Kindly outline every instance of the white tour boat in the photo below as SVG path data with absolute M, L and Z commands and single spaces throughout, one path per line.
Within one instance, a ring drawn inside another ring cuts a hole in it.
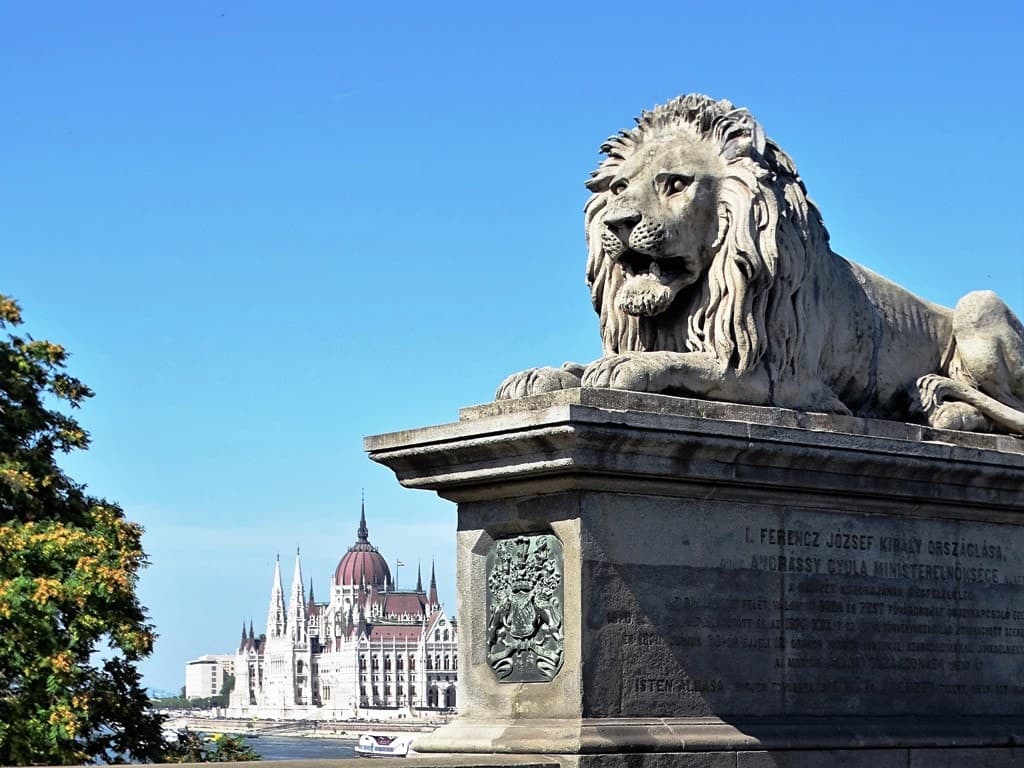
M 413 736 L 405 734 L 397 735 L 370 732 L 360 736 L 354 751 L 358 757 L 404 757 L 409 754 Z

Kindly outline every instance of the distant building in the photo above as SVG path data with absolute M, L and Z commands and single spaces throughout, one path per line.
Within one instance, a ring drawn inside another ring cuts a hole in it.
M 221 690 L 226 677 L 234 674 L 236 656 L 232 654 L 220 654 L 218 655 L 204 655 L 186 663 L 185 678 L 185 697 L 190 698 L 207 698 L 218 695 Z
M 234 717 L 309 719 L 392 718 L 455 708 L 457 684 L 457 626 L 454 618 L 446 616 L 439 600 L 433 566 L 429 591 L 424 591 L 420 572 L 414 590 L 397 590 L 386 560 L 370 542 L 363 508 L 355 542 L 341 558 L 330 582 L 330 602 L 319 603 L 314 600 L 312 582 L 307 599 L 298 554 L 286 607 L 279 562 L 275 565 L 265 634 L 256 637 L 251 621 L 246 633 L 245 624 L 235 661 L 236 679 L 227 714 Z

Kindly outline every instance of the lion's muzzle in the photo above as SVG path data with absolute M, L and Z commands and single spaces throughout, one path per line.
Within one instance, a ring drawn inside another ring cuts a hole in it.
M 623 272 L 625 281 L 616 295 L 616 304 L 619 310 L 634 316 L 653 316 L 664 312 L 673 301 L 688 272 L 686 259 L 678 257 L 662 257 L 658 250 L 665 245 L 665 228 L 646 220 L 639 212 L 623 211 L 606 217 L 602 234 L 606 255 L 614 261 Z
M 624 249 L 628 248 L 634 228 L 642 221 L 643 217 L 639 211 L 631 210 L 623 210 L 606 216 L 603 223 L 612 236 L 616 238 Z

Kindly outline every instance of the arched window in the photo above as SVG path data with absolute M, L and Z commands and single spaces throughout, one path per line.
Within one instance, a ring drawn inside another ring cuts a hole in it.
M 457 669 L 457 655 L 453 655 L 452 660 L 452 669 Z
M 433 669 L 432 660 L 431 656 L 427 654 L 426 659 L 426 668 L 427 670 L 431 670 Z
M 443 640 L 448 642 L 449 638 L 449 632 L 446 628 L 443 633 Z
M 435 654 L 434 659 L 435 669 L 442 669 L 441 664 L 441 658 L 440 654 Z
M 444 657 L 444 669 L 449 669 L 450 667 L 450 658 L 447 654 Z
M 296 670 L 297 674 L 302 674 L 304 665 L 303 666 L 303 662 L 301 659 L 296 661 Z
M 441 633 L 439 629 L 435 631 L 435 641 L 440 641 L 441 635 Z
M 414 655 L 410 655 L 409 660 L 409 670 L 411 671 L 415 671 L 416 667 L 416 663 L 415 657 Z
M 396 661 L 396 665 L 398 670 L 403 670 L 404 668 L 404 661 L 402 656 L 398 656 Z

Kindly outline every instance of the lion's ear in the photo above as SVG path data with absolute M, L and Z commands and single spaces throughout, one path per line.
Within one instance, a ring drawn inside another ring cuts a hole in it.
M 766 149 L 767 139 L 762 127 L 752 115 L 744 108 L 731 110 L 725 117 L 731 120 L 733 125 L 738 125 L 742 129 L 739 134 L 732 137 L 726 146 L 727 159 L 745 156 L 756 158 L 760 156 L 763 157 Z
M 586 188 L 593 193 L 602 193 L 607 191 L 610 187 L 612 176 L 606 174 L 600 175 L 595 171 L 585 183 Z
M 763 156 L 766 148 L 766 137 L 763 129 L 759 122 L 751 116 L 750 120 L 751 124 L 751 133 L 753 146 L 759 155 Z

